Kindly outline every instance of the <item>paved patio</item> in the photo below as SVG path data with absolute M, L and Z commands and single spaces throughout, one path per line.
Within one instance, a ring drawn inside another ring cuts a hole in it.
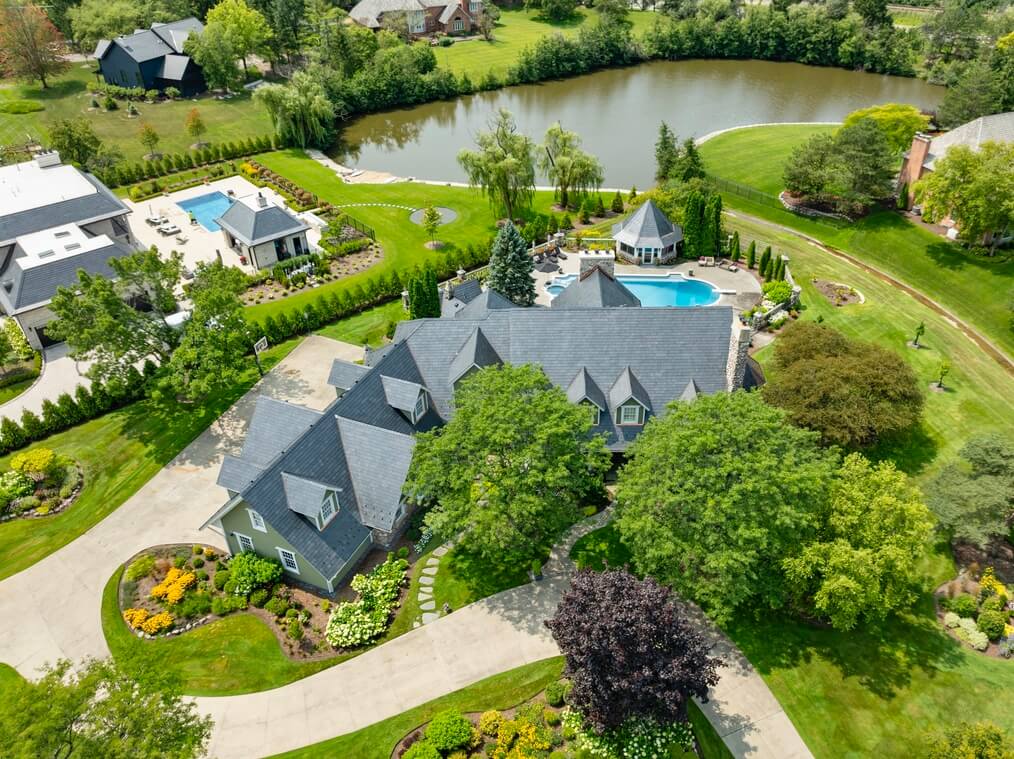
M 237 267 L 249 273 L 255 271 L 251 265 L 241 263 L 239 254 L 230 248 L 222 231 L 209 231 L 200 224 L 191 224 L 188 214 L 177 203 L 218 191 L 227 196 L 231 190 L 237 198 L 260 192 L 270 199 L 285 205 L 284 198 L 270 188 L 260 188 L 243 177 L 236 175 L 140 202 L 124 199 L 125 203 L 133 212 L 128 218 L 132 233 L 144 247 L 156 246 L 162 252 L 175 250 L 183 254 L 184 266 L 193 272 L 199 262 L 212 262 L 220 258 L 224 264 Z M 145 221 L 147 218 L 162 215 L 181 229 L 180 235 L 163 235 Z M 319 220 L 311 214 L 295 213 L 309 224 L 307 238 L 312 250 L 318 246 L 321 235 Z M 185 242 L 178 242 L 180 236 Z

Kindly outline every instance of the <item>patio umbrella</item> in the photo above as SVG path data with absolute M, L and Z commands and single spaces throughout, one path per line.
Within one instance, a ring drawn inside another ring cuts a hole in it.
M 559 268 L 557 264 L 547 261 L 539 264 L 535 267 L 537 271 L 544 273 L 556 272 Z

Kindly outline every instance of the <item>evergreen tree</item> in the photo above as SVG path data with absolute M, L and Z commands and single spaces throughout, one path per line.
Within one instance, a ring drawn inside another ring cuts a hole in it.
M 628 196 L 628 202 L 632 202 L 636 199 L 637 195 L 637 191 L 635 186 L 632 186 Z
M 623 200 L 619 190 L 617 190 L 612 200 L 611 205 L 611 209 L 613 212 L 618 214 L 623 213 L 624 207 Z
M 441 306 L 438 282 L 435 269 L 428 267 L 426 271 L 424 279 L 425 295 L 425 300 L 427 311 L 425 315 L 431 318 L 438 318 L 441 314 Z
M 573 223 L 571 217 L 569 213 L 564 213 L 560 222 L 560 230 L 568 230 L 573 229 Z
M 739 234 L 737 229 L 733 234 L 732 240 L 730 244 L 729 256 L 733 262 L 738 262 L 741 260 L 742 256 Z
M 721 257 L 722 243 L 721 211 L 722 205 L 721 196 L 715 192 L 707 197 L 702 223 L 702 255 L 709 256 Z
M 409 319 L 417 319 L 421 317 L 421 291 L 420 280 L 417 276 L 410 280 L 407 288 L 409 305 Z
M 595 212 L 595 216 L 599 218 L 605 217 L 605 209 L 601 194 L 597 194 L 596 199 Z
M 590 199 L 586 197 L 582 202 L 580 208 L 580 214 L 579 219 L 582 224 L 589 224 L 591 220 L 591 204 Z
M 5 451 L 14 450 L 23 446 L 26 442 L 25 434 L 17 422 L 4 416 L 0 423 L 0 446 Z
M 756 262 L 756 241 L 751 241 L 747 251 L 747 256 L 746 260 L 748 269 L 754 269 Z
M 704 251 L 703 242 L 704 231 L 703 227 L 704 203 L 703 195 L 697 190 L 693 190 L 688 194 L 684 207 L 684 220 L 683 231 L 685 243 L 685 249 L 687 257 L 692 259 L 707 255 Z
M 768 245 L 764 250 L 760 258 L 759 267 L 759 272 L 762 277 L 766 279 L 771 257 L 771 249 Z
M 655 178 L 657 183 L 661 184 L 668 178 L 679 155 L 675 137 L 666 122 L 662 121 L 660 125 L 655 148 L 656 168 Z
M 42 420 L 32 410 L 26 409 L 22 412 L 21 425 L 26 438 L 26 442 L 37 440 L 44 437 L 44 426 Z
M 780 255 L 778 255 L 776 261 L 776 270 L 774 276 L 774 280 L 780 281 L 784 280 L 785 270 L 785 262 L 784 258 Z
M 83 419 L 92 419 L 97 413 L 96 405 L 91 393 L 88 388 L 82 385 L 78 385 L 75 390 L 74 396 L 78 407 L 81 411 Z
M 519 232 L 512 222 L 508 220 L 500 230 L 493 243 L 490 256 L 488 287 L 520 306 L 531 306 L 535 300 L 535 283 L 532 276 L 533 266 L 532 258 L 528 254 L 525 243 Z

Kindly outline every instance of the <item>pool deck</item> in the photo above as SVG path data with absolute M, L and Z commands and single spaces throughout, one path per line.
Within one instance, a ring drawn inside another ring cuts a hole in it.
M 658 266 L 637 266 L 617 262 L 615 268 L 616 275 L 663 276 L 676 273 L 688 278 L 704 281 L 714 286 L 722 294 L 714 305 L 732 306 L 739 312 L 750 308 L 760 301 L 761 293 L 760 282 L 754 274 L 743 270 L 732 272 L 716 267 L 702 267 L 695 262 L 685 261 L 674 265 Z M 579 264 L 577 255 L 567 252 L 567 260 L 559 262 L 562 272 L 550 273 L 534 272 L 538 304 L 549 306 L 551 299 L 546 287 L 556 277 L 566 275 L 577 275 Z
M 254 272 L 253 266 L 241 264 L 239 254 L 228 247 L 223 231 L 210 232 L 199 224 L 191 224 L 187 212 L 180 208 L 176 203 L 218 191 L 227 196 L 231 189 L 237 198 L 259 192 L 284 204 L 284 199 L 269 188 L 260 188 L 240 176 L 233 176 L 140 202 L 124 199 L 125 203 L 133 212 L 128 218 L 131 231 L 140 244 L 146 248 L 155 245 L 161 252 L 176 251 L 182 253 L 185 268 L 193 271 L 199 262 L 213 262 L 220 256 L 224 264 L 234 266 L 248 273 Z M 164 236 L 144 221 L 149 217 L 162 215 L 181 229 L 181 235 L 185 242 L 177 242 L 176 235 Z M 308 219 L 311 228 L 306 234 L 312 250 L 319 244 L 320 230 Z

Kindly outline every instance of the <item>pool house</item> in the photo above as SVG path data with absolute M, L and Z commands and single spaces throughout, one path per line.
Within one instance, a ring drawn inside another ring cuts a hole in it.
M 636 211 L 623 221 L 613 226 L 612 233 L 617 258 L 632 264 L 645 264 L 650 265 L 670 263 L 678 257 L 682 249 L 683 235 L 680 227 L 669 220 L 663 212 L 649 199 Z
M 249 263 L 255 270 L 268 269 L 279 261 L 310 253 L 311 249 L 306 236 L 309 226 L 283 206 L 275 204 L 260 191 L 251 195 L 235 199 L 224 213 L 214 220 L 224 233 L 228 246 L 240 256 L 241 264 Z

